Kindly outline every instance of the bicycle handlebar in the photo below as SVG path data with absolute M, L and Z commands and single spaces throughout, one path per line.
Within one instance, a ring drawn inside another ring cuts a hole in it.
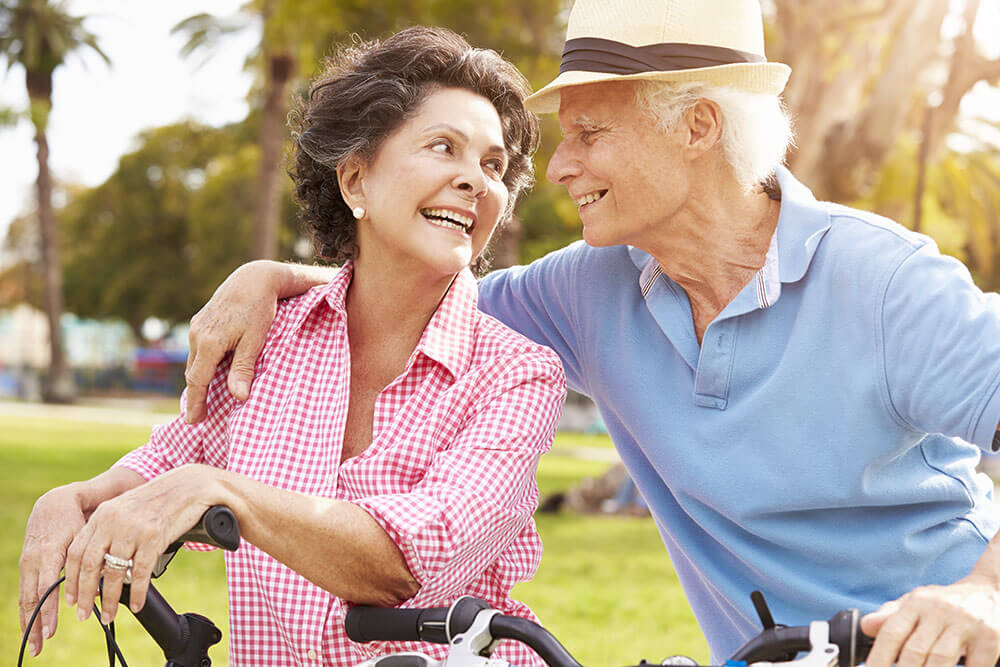
M 458 636 L 469 630 L 481 612 L 490 610 L 489 604 L 478 598 L 466 596 L 457 600 L 451 607 L 398 609 L 359 606 L 349 609 L 345 618 L 345 629 L 349 638 L 357 642 L 382 641 L 422 641 L 448 645 Z M 536 623 L 520 617 L 495 613 L 489 621 L 489 633 L 494 640 L 513 639 L 522 642 L 539 654 L 547 664 L 562 667 L 582 667 L 552 634 Z
M 150 583 L 143 608 L 133 614 L 143 627 L 164 652 L 168 667 L 201 667 L 212 664 L 207 655 L 208 648 L 221 640 L 222 632 L 207 618 L 195 613 L 177 614 L 151 583 Z M 198 524 L 172 544 L 158 562 L 153 576 L 161 575 L 172 557 L 185 541 L 194 541 L 234 552 L 240 546 L 239 523 L 229 507 L 218 505 L 212 507 L 204 513 Z M 127 606 L 130 595 L 130 586 L 126 584 L 122 588 L 121 602 Z
M 470 597 L 464 597 L 455 602 L 451 608 L 422 608 L 400 609 L 357 606 L 349 610 L 345 619 L 345 628 L 349 638 L 357 642 L 380 641 L 423 641 L 448 645 L 457 636 L 469 630 L 479 613 L 490 608 L 486 602 Z M 814 650 L 809 626 L 791 627 L 772 625 L 740 647 L 731 659 L 749 664 L 757 662 L 791 662 L 798 654 Z M 494 613 L 487 627 L 492 640 L 509 639 L 520 641 L 532 649 L 551 667 L 581 667 L 578 661 L 543 627 L 527 619 Z M 838 667 L 853 667 L 866 659 L 874 640 L 860 632 L 860 613 L 855 608 L 836 613 L 827 623 L 829 630 L 829 641 L 839 649 Z

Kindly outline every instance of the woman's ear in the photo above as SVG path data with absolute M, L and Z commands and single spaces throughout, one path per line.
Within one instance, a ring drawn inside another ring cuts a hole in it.
M 337 177 L 342 197 L 349 208 L 364 207 L 365 203 L 364 191 L 363 187 L 366 168 L 364 162 L 356 156 L 352 156 L 343 162 L 337 169 Z

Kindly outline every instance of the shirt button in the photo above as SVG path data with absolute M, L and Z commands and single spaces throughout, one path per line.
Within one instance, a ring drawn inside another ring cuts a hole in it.
M 312 660 L 316 660 L 317 658 L 317 653 L 314 649 L 310 649 L 307 651 L 307 655 L 308 659 Z

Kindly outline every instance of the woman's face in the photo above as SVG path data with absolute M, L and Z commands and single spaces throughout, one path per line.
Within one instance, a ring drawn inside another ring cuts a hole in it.
M 359 169 L 357 184 L 367 216 L 358 222 L 358 266 L 371 264 L 417 275 L 451 276 L 465 268 L 485 247 L 507 205 L 509 193 L 502 180 L 508 162 L 500 119 L 493 105 L 485 98 L 465 89 L 441 88 L 431 93 L 404 124 L 382 142 L 373 159 Z

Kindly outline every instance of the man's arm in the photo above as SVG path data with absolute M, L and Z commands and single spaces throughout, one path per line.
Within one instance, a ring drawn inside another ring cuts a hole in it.
M 894 662 L 903 667 L 951 667 L 964 655 L 966 667 L 994 667 L 1000 654 L 1000 534 L 989 543 L 984 553 L 968 576 L 949 586 L 922 586 L 862 618 L 862 631 L 877 639 L 867 661 L 868 667 L 891 667 Z
M 217 289 L 208 303 L 192 318 L 189 339 L 190 350 L 185 375 L 187 385 L 185 419 L 190 424 L 200 422 L 206 415 L 205 402 L 207 389 L 218 364 L 228 351 L 235 350 L 227 382 L 230 393 L 239 400 L 247 400 L 252 381 L 255 363 L 262 349 L 268 330 L 275 315 L 277 300 L 300 294 L 317 285 L 327 283 L 336 273 L 339 268 L 283 263 L 261 260 L 244 264 L 232 273 Z
M 898 419 L 919 431 L 958 436 L 988 451 L 996 444 L 1000 406 L 1000 296 L 980 292 L 961 263 L 940 255 L 931 243 L 916 249 L 898 265 L 885 289 L 881 322 L 887 402 Z M 867 663 L 871 667 L 890 667 L 894 661 L 902 667 L 941 667 L 953 665 L 964 655 L 967 667 L 992 667 L 1000 654 L 1000 536 L 993 536 L 967 576 L 950 585 L 921 586 L 864 617 L 861 629 L 877 638 Z

